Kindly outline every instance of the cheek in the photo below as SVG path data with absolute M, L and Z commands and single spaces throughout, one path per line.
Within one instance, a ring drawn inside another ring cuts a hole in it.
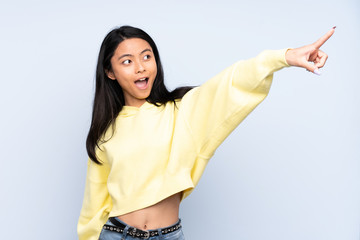
M 151 67 L 152 69 L 152 71 L 155 77 L 157 74 L 157 67 L 156 62 L 153 62 Z
M 131 77 L 131 70 L 129 69 L 123 69 L 119 70 L 119 69 L 115 71 L 114 72 L 115 76 L 118 81 L 125 82 L 130 81 Z

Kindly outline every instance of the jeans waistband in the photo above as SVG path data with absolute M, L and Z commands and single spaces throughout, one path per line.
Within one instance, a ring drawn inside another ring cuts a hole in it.
M 174 224 L 167 227 L 149 230 L 141 230 L 127 224 L 116 217 L 110 217 L 109 220 L 115 227 L 114 226 L 105 224 L 104 229 L 128 235 L 141 239 L 148 239 L 149 237 L 165 235 L 169 233 L 173 232 L 181 228 L 181 221 L 180 217 L 179 220 Z

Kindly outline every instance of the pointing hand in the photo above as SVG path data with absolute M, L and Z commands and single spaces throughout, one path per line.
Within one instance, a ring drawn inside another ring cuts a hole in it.
M 298 48 L 293 49 L 289 49 L 286 53 L 286 59 L 287 63 L 291 66 L 295 66 L 304 68 L 314 73 L 319 75 L 320 73 L 318 69 L 324 66 L 327 59 L 328 55 L 319 49 L 334 33 L 336 27 L 334 27 L 323 36 L 315 42 L 311 44 Z

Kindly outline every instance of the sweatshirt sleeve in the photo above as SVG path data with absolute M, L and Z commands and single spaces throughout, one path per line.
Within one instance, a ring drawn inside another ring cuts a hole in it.
M 216 149 L 224 140 L 240 123 L 268 94 L 272 81 L 274 72 L 283 68 L 289 66 L 285 59 L 286 48 L 281 50 L 268 50 L 264 51 L 257 56 L 251 59 L 237 62 L 200 86 L 193 89 L 183 96 L 180 113 L 185 120 L 192 137 L 192 141 L 196 148 L 197 155 L 208 159 L 213 155 Z
M 109 172 L 109 165 L 104 161 L 103 165 L 99 165 L 95 163 L 89 158 L 88 160 L 86 181 L 85 188 L 83 203 L 80 215 L 78 222 L 77 229 L 79 240 L 98 240 L 103 225 L 107 221 L 109 213 L 112 208 L 112 203 L 111 198 L 108 192 L 107 185 L 107 180 Z

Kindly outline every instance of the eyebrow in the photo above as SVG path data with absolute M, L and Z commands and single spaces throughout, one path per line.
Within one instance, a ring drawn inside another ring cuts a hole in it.
M 124 57 L 131 57 L 134 55 L 130 54 L 125 54 L 121 55 L 118 59 L 119 60 Z M 143 54 L 143 53 L 148 51 L 152 52 L 151 49 L 147 48 L 142 51 L 141 52 L 139 55 Z

